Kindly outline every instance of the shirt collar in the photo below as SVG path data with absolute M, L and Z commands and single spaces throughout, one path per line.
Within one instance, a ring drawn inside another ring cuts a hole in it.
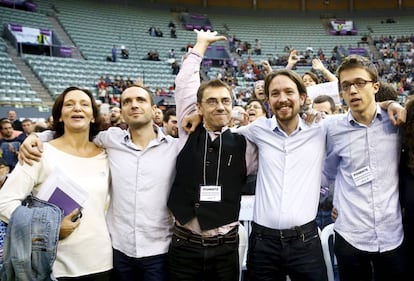
M 171 140 L 165 135 L 165 134 L 161 128 L 154 124 L 153 126 L 154 132 L 158 133 L 156 138 L 158 143 L 163 142 L 161 141 L 165 141 L 167 142 Z M 126 133 L 124 137 L 124 141 L 126 142 L 131 141 L 131 138 L 130 129 L 128 129 L 123 131 L 127 132 Z
M 272 127 L 274 132 L 277 133 L 281 135 L 288 136 L 282 129 L 279 125 L 278 123 L 275 115 L 273 115 L 270 119 L 271 123 L 271 127 Z M 297 128 L 290 134 L 290 136 L 294 135 L 298 132 L 302 130 L 306 125 L 304 121 L 299 116 L 299 120 Z
M 377 103 L 376 105 L 376 109 L 375 118 L 370 122 L 373 123 L 377 117 L 381 122 L 383 119 L 385 114 L 386 115 L 387 115 L 387 111 L 383 111 L 381 108 Z M 347 120 L 351 125 L 360 124 L 353 116 L 351 111 L 348 111 L 347 116 Z

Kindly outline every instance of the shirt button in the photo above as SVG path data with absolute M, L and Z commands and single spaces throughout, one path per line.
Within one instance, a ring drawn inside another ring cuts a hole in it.
M 199 208 L 200 204 L 199 203 L 195 203 L 195 208 Z

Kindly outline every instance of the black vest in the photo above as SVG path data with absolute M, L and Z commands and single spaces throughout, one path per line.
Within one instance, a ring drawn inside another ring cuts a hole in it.
M 212 141 L 204 127 L 200 125 L 195 132 L 190 135 L 185 145 L 177 157 L 176 168 L 177 173 L 169 196 L 168 205 L 173 214 L 180 224 L 187 224 L 192 218 L 197 217 L 202 230 L 208 230 L 234 222 L 238 220 L 240 206 L 241 192 L 241 188 L 246 184 L 246 161 L 245 157 L 246 147 L 246 141 L 244 137 L 227 130 L 219 137 Z M 203 174 L 206 133 L 207 135 L 207 148 L 205 165 L 206 171 L 206 185 L 216 185 L 217 169 L 220 146 L 220 138 L 222 143 L 218 183 L 221 187 L 221 202 L 200 202 L 200 186 L 204 184 Z

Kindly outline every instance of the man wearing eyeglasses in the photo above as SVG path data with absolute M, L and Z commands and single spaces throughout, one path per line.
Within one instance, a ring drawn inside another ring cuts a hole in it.
M 241 189 L 245 184 L 247 174 L 254 170 L 250 155 L 255 155 L 243 136 L 231 132 L 228 126 L 231 119 L 232 105 L 233 101 L 231 88 L 221 80 L 216 79 L 200 84 L 199 70 L 201 62 L 209 44 L 225 39 L 224 35 L 218 37 L 216 32 L 194 30 L 197 34 L 197 42 L 191 51 L 184 57 L 181 69 L 176 79 L 176 99 L 177 117 L 180 124 L 184 116 L 196 111 L 202 116 L 203 121 L 190 136 L 179 126 L 179 137 L 188 139 L 177 157 L 176 169 L 177 173 L 171 189 L 168 205 L 175 218 L 175 225 L 172 240 L 169 251 L 169 263 L 170 281 L 192 280 L 197 281 L 239 281 L 238 230 L 238 220 L 240 207 Z
M 335 253 L 338 261 L 339 271 L 341 281 L 361 280 L 372 281 L 372 272 L 375 280 L 404 280 L 405 261 L 402 251 L 403 231 L 398 188 L 398 169 L 400 146 L 400 132 L 398 127 L 394 126 L 387 113 L 378 106 L 375 101 L 375 94 L 379 91 L 380 84 L 376 67 L 365 57 L 352 55 L 344 59 L 337 71 L 343 96 L 349 108 L 349 113 L 342 115 L 338 115 L 328 121 L 326 157 L 323 173 L 326 185 L 335 183 L 334 204 L 338 211 L 338 216 L 335 222 Z

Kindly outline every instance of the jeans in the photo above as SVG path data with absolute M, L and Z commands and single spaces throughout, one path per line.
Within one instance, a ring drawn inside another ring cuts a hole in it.
M 130 280 L 139 281 L 167 281 L 167 254 L 163 254 L 154 256 L 139 258 L 130 257 L 117 250 L 113 249 L 114 275 L 114 281 L 132 281 Z
M 356 280 L 361 281 L 371 281 L 374 274 L 374 281 L 406 280 L 405 276 L 406 264 L 402 246 L 400 246 L 393 250 L 381 253 L 379 252 L 368 252 L 359 250 L 351 245 L 342 237 L 337 233 L 335 233 L 335 243 L 334 248 L 338 263 L 340 281 L 352 281 Z
M 268 228 L 252 222 L 252 232 L 249 238 L 249 244 L 247 260 L 247 272 L 249 277 L 249 281 L 285 281 L 288 274 L 292 281 L 298 280 L 317 281 L 327 281 L 327 273 L 317 227 L 315 221 L 295 229 L 279 230 Z
M 179 238 L 174 234 L 172 238 L 172 242 L 170 246 L 169 257 L 169 281 L 239 281 L 239 272 L 240 272 L 238 252 L 238 241 L 231 243 L 226 243 L 214 246 L 205 246 Z
M 331 217 L 331 210 L 328 211 L 318 210 L 316 218 L 316 221 L 317 225 L 321 230 L 326 226 L 332 223 L 333 223 L 333 221 Z
M 92 274 L 76 277 L 60 277 L 56 279 L 59 281 L 110 281 L 111 279 L 112 270 L 109 271 Z

